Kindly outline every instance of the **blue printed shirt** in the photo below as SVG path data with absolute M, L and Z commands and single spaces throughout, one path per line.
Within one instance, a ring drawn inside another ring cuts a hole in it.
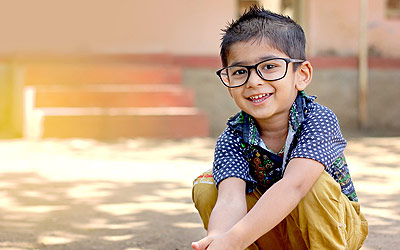
M 346 142 L 341 133 L 336 115 L 328 108 L 314 102 L 315 97 L 306 96 L 304 92 L 300 92 L 291 108 L 289 119 L 289 130 L 283 155 L 278 155 L 267 148 L 260 136 L 255 119 L 248 114 L 242 111 L 229 119 L 228 126 L 217 140 L 214 156 L 213 174 L 217 187 L 222 180 L 232 177 L 240 178 L 246 181 L 247 192 L 253 192 L 257 187 L 262 193 L 283 177 L 284 170 L 289 161 L 294 158 L 308 158 L 319 162 L 325 166 L 325 170 L 340 184 L 342 192 L 353 202 L 358 200 L 343 152 L 346 146 Z

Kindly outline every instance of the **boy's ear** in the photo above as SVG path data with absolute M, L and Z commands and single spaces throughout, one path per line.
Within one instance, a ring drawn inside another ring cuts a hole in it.
M 312 78 L 313 69 L 310 62 L 309 61 L 305 61 L 300 65 L 296 71 L 297 77 L 296 85 L 296 89 L 300 91 L 304 90 L 308 85 L 311 82 Z

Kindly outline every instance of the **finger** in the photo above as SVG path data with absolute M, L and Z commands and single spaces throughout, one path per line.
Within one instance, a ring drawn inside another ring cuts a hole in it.
M 192 247 L 196 250 L 206 250 L 210 243 L 211 243 L 212 239 L 213 238 L 207 237 L 204 238 L 196 242 L 194 242 L 192 243 Z
M 199 247 L 199 243 L 197 242 L 192 242 L 192 248 L 196 250 L 201 250 Z

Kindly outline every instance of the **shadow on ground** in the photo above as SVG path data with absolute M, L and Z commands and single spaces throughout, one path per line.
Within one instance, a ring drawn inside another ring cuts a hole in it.
M 362 249 L 368 250 L 385 249 L 397 249 L 400 244 L 400 177 L 400 138 L 396 137 L 383 137 L 379 138 L 365 137 L 350 140 L 346 152 L 353 179 L 361 204 L 361 209 L 368 219 L 369 225 L 369 234 L 365 245 Z
M 51 249 L 85 250 L 90 249 L 121 250 L 181 250 L 190 249 L 190 243 L 204 236 L 205 232 L 199 217 L 191 201 L 191 180 L 199 174 L 212 166 L 213 150 L 215 138 L 169 141 L 129 140 L 113 143 L 105 143 L 88 140 L 0 141 L 0 250 Z M 361 250 L 398 249 L 400 242 L 400 137 L 359 137 L 350 139 L 345 152 L 351 173 L 361 204 L 361 209 L 368 219 L 370 234 Z
M 0 249 L 119 249 L 123 250 L 140 249 L 189 249 L 190 242 L 204 233 L 199 223 L 199 217 L 194 211 L 188 187 L 176 182 L 164 182 L 124 183 L 108 181 L 82 181 L 60 182 L 49 181 L 36 173 L 4 173 L 0 175 L 0 198 L 1 202 L 0 215 Z

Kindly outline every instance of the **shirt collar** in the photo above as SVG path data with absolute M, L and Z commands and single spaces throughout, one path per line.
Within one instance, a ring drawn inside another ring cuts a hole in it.
M 245 143 L 258 146 L 263 145 L 262 140 L 257 128 L 257 124 L 254 118 L 245 112 L 241 111 L 234 116 L 229 119 L 227 123 L 229 127 L 243 135 L 243 139 Z M 304 91 L 299 91 L 299 92 L 290 110 L 289 120 L 289 124 L 293 131 L 297 131 L 300 127 L 301 123 L 303 122 L 305 117 L 309 111 L 310 107 L 311 106 L 307 104 L 314 102 L 316 98 L 315 96 L 307 96 Z
M 234 130 L 242 134 L 244 142 L 253 145 L 259 145 L 260 143 L 261 137 L 258 131 L 255 119 L 252 116 L 242 111 L 237 114 L 229 119 L 227 124 L 230 127 Z
M 316 98 L 315 96 L 307 96 L 304 91 L 299 91 L 299 92 L 296 99 L 293 104 L 290 110 L 289 121 L 289 123 L 294 131 L 297 131 L 304 120 L 306 116 L 312 107 L 313 106 L 308 104 L 313 103 Z

